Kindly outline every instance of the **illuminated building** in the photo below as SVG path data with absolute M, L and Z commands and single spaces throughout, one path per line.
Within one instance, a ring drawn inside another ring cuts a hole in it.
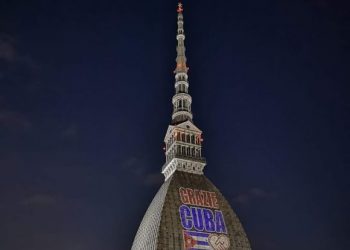
M 161 170 L 165 177 L 165 181 L 151 203 L 140 225 L 132 246 L 132 250 L 166 250 L 171 249 L 176 250 L 181 249 L 190 250 L 202 249 L 225 250 L 250 250 L 250 245 L 241 223 L 229 204 L 220 192 L 203 174 L 203 170 L 206 165 L 206 161 L 202 154 L 202 131 L 194 125 L 191 107 L 192 99 L 189 94 L 188 69 L 186 64 L 185 47 L 184 43 L 185 37 L 183 25 L 183 10 L 181 2 L 178 7 L 177 36 L 177 53 L 175 75 L 175 94 L 172 99 L 173 107 L 172 121 L 164 137 L 166 161 Z

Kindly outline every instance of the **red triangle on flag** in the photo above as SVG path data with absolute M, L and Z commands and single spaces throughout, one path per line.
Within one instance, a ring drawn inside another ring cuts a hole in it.
M 183 231 L 183 235 L 184 239 L 185 247 L 186 250 L 191 248 L 195 246 L 197 243 L 197 241 L 185 231 Z

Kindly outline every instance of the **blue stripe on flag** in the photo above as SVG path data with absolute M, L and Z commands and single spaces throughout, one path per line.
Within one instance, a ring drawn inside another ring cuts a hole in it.
M 203 237 L 208 238 L 209 236 L 209 234 L 208 233 L 204 233 L 192 231 L 186 231 L 187 234 L 191 236 Z
M 207 246 L 209 246 L 209 243 L 205 241 L 198 241 L 198 239 L 196 245 Z

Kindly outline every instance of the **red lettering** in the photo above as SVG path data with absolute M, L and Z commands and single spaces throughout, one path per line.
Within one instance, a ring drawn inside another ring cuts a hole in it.
M 189 202 L 189 201 L 186 190 L 184 189 L 186 188 L 180 187 L 179 190 L 180 198 L 182 203 L 184 204 L 188 204 Z
M 216 195 L 216 193 L 214 192 L 210 192 L 210 195 L 212 203 L 213 208 L 219 208 L 218 201 Z
M 196 199 L 197 203 L 196 205 L 200 206 L 204 206 L 204 202 L 203 191 L 197 190 L 195 188 L 194 192 Z
M 204 198 L 205 196 L 204 201 L 205 206 L 210 207 L 212 207 L 212 205 L 210 197 L 209 192 L 205 191 L 203 191 L 204 193 Z
M 186 189 L 188 196 L 189 200 L 189 204 L 194 205 L 196 205 L 196 199 L 195 199 L 193 190 L 189 188 Z
M 188 188 L 180 187 L 179 189 L 179 193 L 181 201 L 183 204 L 199 206 L 212 208 L 216 208 L 215 209 L 219 208 L 218 199 L 215 192 L 211 192 L 202 190 Z

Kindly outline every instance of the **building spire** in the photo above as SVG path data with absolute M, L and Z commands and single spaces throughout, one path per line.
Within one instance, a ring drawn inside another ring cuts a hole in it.
M 162 168 L 162 172 L 165 176 L 165 180 L 169 179 L 175 171 L 181 171 L 201 175 L 206 164 L 206 160 L 202 155 L 202 131 L 194 125 L 191 109 L 192 99 L 188 91 L 189 86 L 188 79 L 188 68 L 186 64 L 185 48 L 184 41 L 185 40 L 183 14 L 184 9 L 182 3 L 180 2 L 177 9 L 177 48 L 176 67 L 174 71 L 175 75 L 175 93 L 172 99 L 173 108 L 172 121 L 171 125 L 169 125 L 164 141 L 165 145 L 164 149 L 165 151 L 166 161 Z
M 178 24 L 177 34 L 177 38 L 178 42 L 177 49 L 176 67 L 175 72 L 186 72 L 187 74 L 188 69 L 186 65 L 185 47 L 184 43 L 185 37 L 183 25 L 183 4 L 180 2 L 177 9 L 178 15 L 178 20 L 177 24 Z
M 177 124 L 188 120 L 192 121 L 193 116 L 191 111 L 191 107 L 192 99 L 188 92 L 189 85 L 187 71 L 188 73 L 187 60 L 185 53 L 185 46 L 184 42 L 185 38 L 184 28 L 183 13 L 183 4 L 179 1 L 177 11 L 178 12 L 177 19 L 177 37 L 176 35 L 177 42 L 177 46 L 176 50 L 177 52 L 176 63 L 176 67 L 174 71 L 175 75 L 175 88 L 176 92 L 172 99 L 173 104 L 173 108 L 172 123 Z

